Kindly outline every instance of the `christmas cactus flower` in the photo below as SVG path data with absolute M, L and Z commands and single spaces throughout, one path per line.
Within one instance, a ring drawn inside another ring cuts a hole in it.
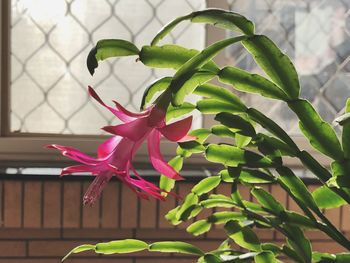
M 67 167 L 62 170 L 61 175 L 69 174 L 79 172 L 88 172 L 97 176 L 86 192 L 83 199 L 84 204 L 93 204 L 99 197 L 103 189 L 111 178 L 114 175 L 133 190 L 139 197 L 148 199 L 148 196 L 152 196 L 163 201 L 162 190 L 153 184 L 143 179 L 134 168 L 132 164 L 132 160 L 135 154 L 144 141 L 147 140 L 148 144 L 148 150 L 151 162 L 155 170 L 174 180 L 181 180 L 182 178 L 175 169 L 166 162 L 160 152 L 160 143 L 161 135 L 174 142 L 191 140 L 195 138 L 187 135 L 192 123 L 192 116 L 168 125 L 166 125 L 165 120 L 166 108 L 168 103 L 166 98 L 160 99 L 157 104 L 153 105 L 143 112 L 137 113 L 133 113 L 127 110 L 115 101 L 115 108 L 109 106 L 105 104 L 93 89 L 89 86 L 89 93 L 93 98 L 110 111 L 123 122 L 123 124 L 104 127 L 104 130 L 115 135 L 108 139 L 99 146 L 97 152 L 97 159 L 85 154 L 74 148 L 53 144 L 47 147 L 58 149 L 63 155 L 82 164 Z M 130 171 L 134 173 L 134 177 L 130 176 Z

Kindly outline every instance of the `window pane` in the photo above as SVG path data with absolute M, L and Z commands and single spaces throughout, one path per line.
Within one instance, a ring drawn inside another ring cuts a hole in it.
M 205 7 L 205 0 L 183 0 L 179 1 L 167 0 L 150 1 L 146 0 L 131 1 L 127 0 L 101 0 L 97 1 L 75 0 L 16 0 L 12 0 L 11 53 L 11 119 L 10 128 L 11 132 L 19 132 L 79 134 L 101 134 L 100 128 L 110 123 L 115 123 L 113 116 L 91 100 L 88 96 L 86 89 L 87 85 L 93 85 L 104 100 L 109 101 L 115 99 L 131 110 L 138 110 L 143 91 L 147 84 L 156 78 L 173 73 L 165 70 L 155 70 L 147 69 L 133 58 L 114 59 L 101 63 L 93 78 L 89 74 L 85 66 L 86 56 L 97 40 L 104 38 L 120 38 L 133 41 L 138 47 L 149 43 L 152 38 L 163 25 L 176 17 Z M 203 49 L 205 42 L 205 29 L 203 25 L 197 24 L 184 23 L 175 29 L 172 35 L 165 39 L 166 42 L 174 42 L 190 48 Z M 195 126 L 201 125 L 201 119 L 197 116 Z
M 260 34 L 264 34 L 268 36 L 285 52 L 289 55 L 294 62 L 298 71 L 302 88 L 302 97 L 311 101 L 325 120 L 332 122 L 337 114 L 343 110 L 346 98 L 350 96 L 350 34 L 350 24 L 349 16 L 350 0 L 334 1 L 321 0 L 296 1 L 274 0 L 238 0 L 229 2 L 232 10 L 243 14 L 252 19 L 256 24 L 256 31 Z M 295 116 L 283 103 L 265 99 L 254 95 L 244 95 L 246 101 L 253 106 L 261 109 L 279 123 L 288 131 L 295 135 L 300 134 Z M 235 65 L 254 72 L 261 73 L 252 58 L 239 46 L 232 47 L 227 55 Z

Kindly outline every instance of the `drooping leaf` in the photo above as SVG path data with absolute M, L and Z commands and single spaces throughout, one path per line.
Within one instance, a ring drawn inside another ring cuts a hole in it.
M 179 220 L 180 219 L 182 220 L 184 216 L 184 215 L 188 209 L 190 209 L 197 205 L 199 200 L 197 195 L 193 193 L 191 193 L 187 195 L 183 203 L 180 207 L 176 214 L 176 218 Z M 189 216 L 189 214 L 187 215 L 186 213 L 186 216 Z
M 326 186 L 321 186 L 311 193 L 318 207 L 322 209 L 333 208 L 339 207 L 348 203 L 342 198 L 331 190 Z
M 252 251 L 260 251 L 261 249 L 260 243 L 259 239 L 250 227 L 246 226 L 241 226 L 238 222 L 234 221 L 230 221 L 225 225 L 225 229 L 229 237 L 237 244 L 242 247 Z
M 207 160 L 211 162 L 224 164 L 225 165 L 234 167 L 240 165 L 244 165 L 248 167 L 270 167 L 274 164 L 268 159 L 256 153 L 244 150 L 234 146 L 226 145 L 221 145 L 211 144 L 206 148 L 205 155 Z
M 256 187 L 250 191 L 252 194 L 262 206 L 264 208 L 269 212 L 273 214 L 278 216 L 283 212 L 285 211 L 284 207 L 269 193 L 263 189 L 261 188 Z
M 267 37 L 263 35 L 255 35 L 250 37 L 242 42 L 244 46 L 253 56 L 256 62 L 265 72 L 271 79 L 274 82 L 288 95 L 290 99 L 296 99 L 299 97 L 300 87 L 297 73 L 294 66 L 288 56 L 281 52 L 281 50 Z
M 336 262 L 336 256 L 333 254 L 318 252 L 313 252 L 312 257 L 313 262 L 320 263 L 327 263 Z
M 95 70 L 98 66 L 98 62 L 105 59 L 112 57 L 130 56 L 134 55 L 138 55 L 140 51 L 134 44 L 128 41 L 120 39 L 105 39 L 97 42 L 96 46 L 89 52 L 87 59 L 87 67 L 91 75 L 93 75 Z
M 288 225 L 284 225 L 283 227 L 286 232 L 288 233 L 288 237 L 287 241 L 288 243 L 304 261 L 306 263 L 311 262 L 312 256 L 312 250 L 310 241 L 306 238 L 303 232 L 299 227 Z
M 83 244 L 85 245 L 80 245 L 71 250 L 62 260 L 62 262 L 66 260 L 67 258 L 73 254 L 79 253 L 90 250 L 95 250 L 95 245 L 87 244 Z
M 245 34 L 250 35 L 254 34 L 254 24 L 249 20 L 240 14 L 229 11 L 218 9 L 206 9 L 208 10 L 197 11 L 187 15 L 177 18 L 166 25 L 163 28 L 154 38 L 151 43 L 151 45 L 155 45 L 168 34 L 180 23 L 184 21 L 189 20 L 194 23 L 204 23 L 213 25 L 222 28 L 230 30 L 235 31 L 241 32 Z
M 207 263 L 221 263 L 222 261 L 219 257 L 213 254 L 206 254 L 203 259 L 204 259 L 204 262 Z
M 255 130 L 251 123 L 246 120 L 240 116 L 238 115 L 231 114 L 226 112 L 221 112 L 223 113 L 220 113 L 215 116 L 215 120 L 220 122 L 222 124 L 229 128 L 234 132 L 236 132 L 243 135 L 251 137 L 255 137 L 256 135 Z
M 211 229 L 211 223 L 204 219 L 202 220 L 200 220 L 193 223 L 187 227 L 186 231 L 191 234 L 195 236 L 197 236 L 203 234 L 207 232 Z
M 159 187 L 166 192 L 169 192 L 174 188 L 175 184 L 175 180 L 168 177 L 164 175 L 161 175 L 160 178 Z M 179 156 L 176 156 L 169 161 L 169 165 L 171 166 L 178 172 L 182 169 L 183 161 L 183 157 Z M 164 193 L 162 193 L 166 196 L 168 194 Z
M 160 242 L 156 242 L 149 245 L 149 250 L 151 251 L 164 252 L 176 253 L 189 254 L 201 256 L 205 254 L 198 248 L 191 244 L 185 242 L 173 241 L 164 241 Z
M 223 198 L 215 198 L 217 199 L 211 198 L 213 199 L 209 199 L 201 201 L 200 203 L 203 207 L 208 208 L 219 207 L 228 208 L 235 207 L 236 205 L 236 203 L 231 200 Z
M 95 251 L 98 253 L 107 254 L 111 254 L 120 253 L 118 254 L 136 252 L 144 250 L 148 248 L 148 244 L 142 241 L 134 239 L 124 239 L 126 240 L 121 240 L 113 241 L 105 243 L 100 243 L 96 244 L 96 246 Z
M 211 191 L 218 186 L 221 181 L 221 180 L 220 176 L 210 176 L 210 177 L 203 179 L 193 187 L 191 191 L 197 195 L 200 196 Z
M 180 208 L 180 206 L 178 206 L 173 209 L 169 211 L 168 212 L 165 216 L 166 219 L 173 225 L 177 225 L 181 223 L 181 220 L 177 219 L 176 216 L 176 215 Z
M 149 67 L 162 68 L 169 68 L 177 70 L 183 66 L 186 62 L 199 53 L 199 51 L 194 49 L 189 49 L 176 45 L 170 44 L 160 46 L 143 46 L 140 53 L 140 59 L 142 63 Z M 215 72 L 219 69 L 214 62 L 208 60 L 206 66 L 205 64 L 202 69 Z
M 183 148 L 182 149 L 191 153 L 201 153 L 205 151 L 205 147 L 200 143 L 197 141 L 187 141 L 189 142 L 184 142 L 178 143 L 179 147 Z
M 149 85 L 145 90 L 143 94 L 143 95 L 140 108 L 141 108 L 141 110 L 145 109 L 145 107 L 153 98 L 155 94 L 164 90 L 168 87 L 170 83 L 172 78 L 170 77 L 164 77 L 160 79 L 158 79 L 156 80 Z
M 167 110 L 166 117 L 166 122 L 170 121 L 171 119 L 180 117 L 191 112 L 196 109 L 196 106 L 188 102 L 184 102 L 181 106 L 177 107 L 170 105 L 169 106 Z
M 297 199 L 303 203 L 308 207 L 314 211 L 318 211 L 319 209 L 312 196 L 305 185 L 300 178 L 295 175 L 292 171 L 292 170 L 286 167 L 281 167 L 276 169 L 279 174 L 280 174 L 279 179 L 280 180 L 287 186 L 289 190 Z
M 236 105 L 236 108 L 241 110 L 238 111 L 244 112 L 247 108 L 243 103 L 238 96 L 228 90 L 228 89 L 209 83 L 198 86 L 194 91 L 194 94 L 205 97 L 217 100 L 223 102 Z
M 191 59 L 181 66 L 181 67 L 175 74 L 169 88 L 173 92 L 172 103 L 175 106 L 180 106 L 183 102 L 183 97 L 184 97 L 183 93 L 186 93 L 186 88 L 183 87 L 186 82 L 197 72 L 197 70 L 207 63 L 213 58 L 222 50 L 226 47 L 233 44 L 238 42 L 246 38 L 244 35 L 236 37 L 225 39 L 217 42 L 209 46 L 196 55 Z M 217 74 L 218 70 L 214 71 L 211 71 Z M 203 67 L 203 69 L 207 69 Z
M 287 101 L 288 97 L 285 92 L 272 82 L 265 78 L 259 75 L 250 73 L 241 69 L 234 67 L 227 66 L 221 70 L 218 76 L 220 81 L 224 83 L 232 85 L 237 90 L 249 93 L 257 93 L 265 97 Z
M 258 263 L 278 263 L 278 262 L 274 254 L 275 253 L 273 253 L 269 251 L 264 251 L 262 252 L 261 252 L 254 257 L 255 262 Z
M 235 135 L 235 142 L 237 146 L 237 147 L 242 148 L 243 148 L 249 145 L 249 144 L 252 140 L 252 137 L 247 136 L 237 133 Z
M 315 228 L 315 222 L 310 219 L 309 218 L 295 212 L 291 211 L 284 211 L 280 216 L 284 222 L 301 227 L 311 228 Z
M 336 263 L 346 263 L 350 261 L 350 253 L 338 253 L 340 254 L 336 254 Z
M 224 211 L 220 212 L 217 212 L 208 217 L 208 221 L 215 224 L 224 224 L 231 220 L 242 221 L 240 220 L 245 220 L 248 218 L 240 212 Z
M 241 113 L 242 108 L 237 106 L 236 104 L 233 104 L 220 101 L 213 99 L 204 99 L 197 102 L 197 108 L 201 113 L 206 114 L 216 114 L 221 112 L 236 113 Z
M 258 137 L 262 138 L 265 142 L 269 144 L 276 149 L 278 149 L 281 153 L 284 156 L 288 156 L 295 157 L 297 153 L 295 150 L 282 141 L 274 137 L 265 135 L 266 134 L 258 134 Z
M 238 179 L 243 182 L 252 184 L 271 183 L 275 181 L 275 178 L 272 176 L 268 174 L 258 170 L 247 169 L 243 169 L 240 173 Z
M 220 137 L 224 137 L 235 138 L 235 133 L 233 133 L 230 129 L 223 125 L 213 125 L 211 129 L 211 133 Z
M 316 111 L 313 107 L 308 101 L 299 99 L 288 103 L 289 107 L 296 113 L 300 121 L 299 124 L 300 128 L 303 133 L 308 139 L 313 147 L 319 151 L 332 158 L 336 160 L 340 160 L 343 158 L 343 154 L 340 143 L 334 130 L 329 123 L 325 122 Z
M 259 111 L 253 108 L 249 108 L 246 112 L 251 119 L 273 134 L 287 144 L 294 151 L 299 152 L 299 149 L 292 139 L 289 136 L 279 125 Z

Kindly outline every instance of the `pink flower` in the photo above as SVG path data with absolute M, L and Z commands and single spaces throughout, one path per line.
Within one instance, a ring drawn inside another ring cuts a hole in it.
M 93 204 L 98 198 L 106 185 L 113 175 L 116 176 L 142 198 L 148 199 L 148 196 L 152 196 L 163 201 L 162 190 L 153 184 L 146 181 L 137 173 L 132 164 L 132 159 L 140 146 L 147 138 L 149 156 L 153 167 L 160 173 L 172 179 L 179 180 L 183 179 L 178 172 L 165 161 L 160 152 L 160 140 L 162 135 L 168 139 L 176 142 L 196 139 L 187 135 L 192 123 L 192 116 L 168 125 L 165 124 L 165 116 L 168 103 L 163 101 L 150 107 L 143 112 L 137 113 L 132 113 L 121 106 L 118 102 L 114 102 L 116 106 L 115 108 L 106 105 L 91 87 L 89 87 L 89 93 L 93 98 L 110 111 L 123 122 L 123 124 L 112 126 L 107 126 L 102 129 L 115 135 L 104 142 L 98 147 L 97 154 L 97 159 L 85 154 L 74 148 L 54 144 L 47 147 L 60 150 L 63 155 L 81 163 L 82 164 L 63 168 L 61 175 L 79 172 L 89 172 L 97 176 L 86 192 L 83 200 L 84 204 Z M 130 170 L 134 173 L 134 177 L 131 177 Z

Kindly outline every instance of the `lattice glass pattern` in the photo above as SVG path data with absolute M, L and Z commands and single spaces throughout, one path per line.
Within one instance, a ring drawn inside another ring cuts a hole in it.
M 288 1 L 284 0 L 229 0 L 230 8 L 236 12 L 244 14 L 255 22 L 257 33 L 264 34 L 268 36 L 285 52 L 289 55 L 295 64 L 300 77 L 302 89 L 301 96 L 311 101 L 325 120 L 332 122 L 337 114 L 343 110 L 346 98 L 350 97 L 350 19 L 350 0 L 303 0 Z M 283 103 L 262 99 L 258 96 L 250 95 L 244 95 L 244 99 L 251 105 L 264 111 L 292 134 L 300 134 L 295 116 Z M 261 73 L 252 58 L 237 44 L 226 53 L 232 63 L 249 71 Z
M 12 0 L 11 27 L 11 118 L 10 132 L 33 133 L 80 134 L 100 134 L 99 128 L 115 121 L 113 116 L 90 99 L 86 91 L 87 85 L 92 85 L 106 101 L 117 100 L 132 111 L 138 109 L 143 91 L 148 83 L 156 78 L 173 73 L 165 70 L 149 70 L 132 58 L 115 59 L 102 63 L 92 79 L 85 66 L 86 56 L 97 40 L 104 38 L 120 38 L 130 40 L 139 46 L 147 44 L 162 26 L 176 17 L 205 7 L 205 0 L 140 0 L 136 1 L 120 0 Z M 164 41 L 180 44 L 190 48 L 203 49 L 205 42 L 205 25 L 183 23 Z M 196 116 L 195 126 L 201 126 L 201 118 Z

